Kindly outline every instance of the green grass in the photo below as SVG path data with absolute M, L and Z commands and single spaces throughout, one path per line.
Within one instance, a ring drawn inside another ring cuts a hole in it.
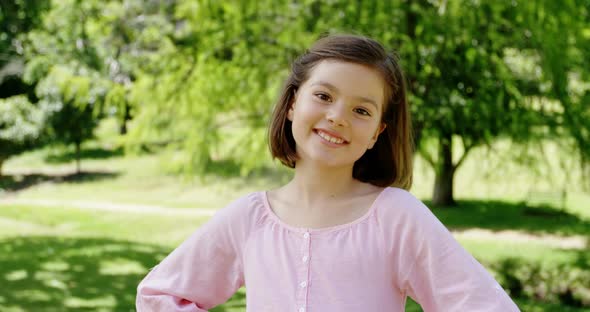
M 161 246 L 106 238 L 74 238 L 58 236 L 24 236 L 22 237 L 10 237 L 0 241 L 0 273 L 3 285 L 0 289 L 0 311 L 132 311 L 134 302 L 134 290 L 146 271 L 165 254 L 169 251 Z
M 77 208 L 67 202 L 83 201 L 139 204 L 181 208 L 219 208 L 246 192 L 275 187 L 290 177 L 287 171 L 259 172 L 248 177 L 240 177 L 234 169 L 213 168 L 212 174 L 202 179 L 181 179 L 167 173 L 165 160 L 157 155 L 125 156 L 118 150 L 104 149 L 97 143 L 90 143 L 83 154 L 82 174 L 75 174 L 71 151 L 58 148 L 46 148 L 24 154 L 7 162 L 5 166 L 7 176 L 0 178 L 0 187 L 19 199 L 49 199 L 61 201 L 67 204 L 46 207 L 29 204 L 0 204 L 0 311 L 50 311 L 132 311 L 134 307 L 135 288 L 146 272 L 203 223 L 207 217 L 132 213 Z M 530 214 L 523 205 L 523 192 L 536 187 L 535 176 L 519 171 L 519 165 L 507 163 L 512 172 L 519 172 L 513 180 L 489 173 L 484 181 L 478 181 L 478 155 L 483 151 L 476 151 L 457 175 L 456 188 L 459 205 L 455 207 L 437 207 L 432 210 L 451 229 L 479 228 L 494 231 L 509 230 L 527 234 L 587 237 L 590 233 L 590 196 L 578 190 L 568 191 L 568 202 L 565 211 L 550 210 L 548 214 Z M 510 258 L 551 266 L 574 263 L 579 260 L 583 250 L 558 248 L 540 241 L 524 242 L 468 237 L 459 240 L 481 263 L 498 263 Z M 556 311 L 577 312 L 590 310 L 517 299 L 522 311 Z M 415 185 L 412 192 L 425 199 L 430 193 L 432 175 L 424 171 L 424 163 L 418 160 Z M 212 311 L 244 312 L 245 294 L 242 288 L 229 302 Z M 406 311 L 421 311 L 418 305 L 410 301 Z M 496 168 L 488 160 L 483 167 Z
M 24 154 L 20 157 L 9 160 L 4 167 L 7 176 L 0 178 L 0 188 L 9 191 L 18 191 L 20 197 L 32 199 L 86 200 L 93 201 L 142 204 L 181 208 L 220 208 L 233 199 L 247 192 L 275 186 L 286 179 L 285 173 L 276 173 L 263 177 L 242 178 L 237 173 L 232 176 L 218 176 L 214 174 L 201 178 L 191 178 L 173 175 L 166 171 L 166 160 L 159 155 L 121 156 L 116 155 L 110 158 L 102 158 L 104 153 L 90 145 L 98 155 L 86 154 L 82 162 L 82 174 L 75 174 L 75 165 L 71 160 L 64 163 L 48 163 L 47 159 L 62 158 L 59 154 L 60 149 L 48 148 Z
M 8 176 L 0 179 L 0 189 L 18 189 L 21 196 L 28 198 L 48 198 L 68 200 L 78 200 L 82 198 L 90 200 L 146 204 L 174 207 L 217 208 L 225 205 L 232 199 L 247 192 L 279 186 L 289 179 L 290 171 L 276 165 L 279 170 L 264 170 L 256 172 L 250 177 L 241 177 L 235 164 L 225 162 L 210 165 L 211 174 L 205 177 L 180 177 L 170 174 L 173 161 L 169 156 L 147 154 L 127 157 L 121 154 L 120 150 L 111 148 L 115 143 L 90 142 L 85 144 L 82 161 L 83 175 L 76 175 L 72 148 L 49 147 L 29 152 L 8 160 L 3 167 Z M 534 171 L 530 165 L 513 161 L 513 158 L 523 158 L 509 142 L 498 141 L 491 152 L 484 148 L 475 149 L 457 172 L 454 185 L 456 198 L 468 200 L 496 200 L 501 198 L 503 202 L 515 203 L 525 201 L 529 191 L 550 189 L 567 191 L 566 212 L 590 221 L 590 194 L 582 190 L 578 169 L 573 166 L 579 162 L 576 158 L 566 159 L 566 154 L 562 152 L 552 143 L 546 143 L 545 152 L 551 152 L 552 158 L 543 162 L 538 155 L 529 155 L 540 164 Z M 420 198 L 428 199 L 432 193 L 433 172 L 424 161 L 417 157 L 412 193 Z
M 88 211 L 70 208 L 52 208 L 28 206 L 0 206 L 0 218 L 13 220 L 19 229 L 18 222 L 26 222 L 33 227 L 15 237 L 14 229 L 4 228 L 0 233 L 5 239 L 0 241 L 1 263 L 0 276 L 4 276 L 4 290 L 0 292 L 0 297 L 6 305 L 0 311 L 29 311 L 40 306 L 57 307 L 54 311 L 120 311 L 133 309 L 135 288 L 148 269 L 157 263 L 200 224 L 201 219 L 180 221 L 177 217 L 166 217 L 128 213 L 118 213 L 99 211 Z M 496 247 L 510 248 L 503 251 L 505 255 L 515 256 L 508 250 L 515 247 L 520 253 L 542 258 L 549 252 L 562 261 L 568 262 L 570 250 L 548 250 L 542 246 L 531 247 L 527 244 L 514 244 L 507 246 L 496 242 Z M 244 291 L 240 290 L 228 303 L 213 311 L 243 311 L 245 304 Z M 495 257 L 503 254 L 491 248 L 494 243 L 475 241 L 476 248 L 492 251 L 482 255 L 474 253 L 480 261 L 496 261 Z M 540 311 L 559 311 L 555 305 L 524 301 L 520 303 Z M 409 301 L 407 311 L 421 311 L 419 307 Z M 471 251 L 475 250 L 465 241 L 461 241 Z M 570 309 L 562 311 L 585 311 L 582 309 Z
M 474 257 L 480 261 L 488 263 L 496 263 L 502 260 L 510 258 L 517 258 L 522 260 L 546 265 L 555 266 L 575 262 L 579 257 L 580 253 L 585 251 L 582 249 L 568 249 L 548 246 L 542 242 L 530 241 L 525 243 L 500 240 L 492 238 L 484 239 L 480 238 L 476 239 L 466 238 L 462 238 L 458 240 Z
M 544 209 L 542 213 L 537 213 L 535 208 L 528 208 L 524 203 L 494 200 L 460 200 L 456 206 L 452 207 L 434 207 L 433 210 L 439 219 L 447 226 L 455 229 L 472 228 L 482 228 L 496 231 L 505 230 L 516 230 L 536 234 L 573 235 L 583 235 L 587 234 L 590 228 L 590 220 L 587 215 L 566 211 L 562 211 L 555 209 Z M 469 214 L 464 213 L 469 210 Z
M 159 216 L 130 213 L 120 213 L 70 208 L 41 207 L 18 205 L 0 205 L 0 220 L 4 221 L 0 233 L 0 311 L 39 311 L 41 306 L 46 308 L 42 311 L 132 311 L 134 307 L 135 289 L 148 270 L 164 258 L 169 252 L 203 223 L 207 219 L 195 217 Z
M 46 311 L 132 311 L 134 304 L 135 288 L 147 271 L 172 249 L 153 244 L 106 238 L 66 237 L 59 236 L 36 236 L 10 237 L 0 241 L 0 274 L 3 278 L 0 293 L 1 311 L 38 311 L 41 306 L 46 307 Z M 574 312 L 589 311 L 589 309 L 579 309 L 522 300 L 517 302 L 523 311 L 569 311 Z M 227 311 L 245 311 L 244 291 L 240 290 L 227 304 L 213 310 L 218 312 Z M 407 311 L 422 311 L 415 303 L 409 302 Z
M 106 237 L 171 246 L 177 245 L 208 219 L 204 217 L 155 215 L 119 212 L 115 213 L 96 210 L 82 210 L 74 208 L 60 207 L 42 207 L 23 205 L 0 205 L 0 218 L 4 219 L 5 226 L 0 229 L 0 237 L 12 235 L 48 235 L 68 237 Z

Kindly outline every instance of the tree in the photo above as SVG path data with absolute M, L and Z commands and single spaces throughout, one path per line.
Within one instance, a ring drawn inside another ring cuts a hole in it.
M 133 129 L 130 133 L 129 142 L 136 145 L 152 142 L 168 142 L 168 148 L 173 151 L 182 151 L 183 156 L 178 165 L 182 171 L 192 174 L 205 172 L 214 159 L 218 159 L 222 148 L 229 150 L 224 156 L 239 163 L 244 174 L 262 162 L 261 155 L 267 155 L 265 146 L 266 120 L 279 87 L 286 75 L 289 61 L 317 36 L 300 30 L 303 24 L 300 15 L 306 6 L 268 1 L 241 1 L 236 3 L 180 1 L 171 10 L 175 15 L 167 19 L 174 26 L 169 33 L 161 33 L 160 45 L 164 47 L 143 70 L 144 75 L 138 78 L 132 95 L 139 107 Z M 221 140 L 223 134 L 231 131 L 234 140 L 226 143 Z
M 434 205 L 454 205 L 453 181 L 455 173 L 474 147 L 491 143 L 494 138 L 501 136 L 527 136 L 529 123 L 522 123 L 523 116 L 532 113 L 523 106 L 518 79 L 511 71 L 505 61 L 506 49 L 511 48 L 517 38 L 511 33 L 520 31 L 512 21 L 515 15 L 513 7 L 509 3 L 451 2 L 441 2 L 437 8 L 417 1 L 410 2 L 406 10 L 407 30 L 407 46 L 404 55 L 408 60 L 409 84 L 414 104 L 413 112 L 417 137 L 417 149 L 435 171 L 435 181 L 432 200 Z M 453 145 L 458 141 L 462 144 L 463 154 L 455 161 Z M 421 10 L 416 9 L 415 4 L 420 4 Z M 519 125 L 516 132 L 514 125 Z
M 106 114 L 120 116 L 121 132 L 125 134 L 127 122 L 131 117 L 131 103 L 127 94 L 133 82 L 132 65 L 127 59 L 129 54 L 141 52 L 141 44 L 133 36 L 132 31 L 123 27 L 112 27 L 125 23 L 127 17 L 121 14 L 125 5 L 129 10 L 145 7 L 141 5 L 141 1 L 109 1 L 111 2 L 70 0 L 54 2 L 42 21 L 43 27 L 30 32 L 26 37 L 25 54 L 27 61 L 24 78 L 28 83 L 37 85 L 36 94 L 39 98 L 39 105 L 49 111 L 47 135 L 54 142 L 75 145 L 77 158 L 77 171 L 80 171 L 80 150 L 82 142 L 92 137 L 92 133 L 99 120 Z
M 47 114 L 46 132 L 52 142 L 57 142 L 65 144 L 74 144 L 76 153 L 76 171 L 80 174 L 80 152 L 82 143 L 93 136 L 93 131 L 97 124 L 98 118 L 97 103 L 101 102 L 106 92 L 106 87 L 100 84 L 101 80 L 97 79 L 92 80 L 87 77 L 76 75 L 64 68 L 55 65 L 47 77 L 40 81 L 37 87 L 37 93 L 40 99 L 39 105 Z
M 294 2 L 258 1 L 221 2 L 184 0 L 170 1 L 127 1 L 68 0 L 54 3 L 43 23 L 44 28 L 29 34 L 30 50 L 26 68 L 32 81 L 44 80 L 57 64 L 76 77 L 85 77 L 92 89 L 104 87 L 104 102 L 93 102 L 94 110 L 116 114 L 121 121 L 121 132 L 129 131 L 126 140 L 130 148 L 161 144 L 180 156 L 179 169 L 189 174 L 202 173 L 216 160 L 233 160 L 246 173 L 264 161 L 266 122 L 280 84 L 287 75 L 289 62 L 323 33 L 350 32 L 372 36 L 399 52 L 407 75 L 414 118 L 417 152 L 431 164 L 436 174 L 433 196 L 434 204 L 453 204 L 453 177 L 475 146 L 489 145 L 497 138 L 504 137 L 521 142 L 542 139 L 548 128 L 555 136 L 566 135 L 574 137 L 579 146 L 588 151 L 586 90 L 571 94 L 570 87 L 560 82 L 573 74 L 582 85 L 589 80 L 582 51 L 587 51 L 587 3 L 581 0 L 554 2 L 547 0 L 525 1 L 347 1 L 343 0 Z M 566 114 L 544 107 L 545 99 L 556 100 Z M 576 29 L 566 36 L 560 36 L 558 29 Z M 462 144 L 462 155 L 456 155 L 456 144 Z M 126 122 L 134 117 L 133 128 L 127 129 Z M 562 10 L 569 13 L 550 14 Z
M 32 32 L 27 37 L 26 53 L 27 59 L 27 81 L 35 83 L 47 76 L 54 65 L 58 65 L 90 80 L 99 79 L 102 83 L 108 82 L 107 94 L 104 102 L 95 104 L 100 107 L 98 119 L 105 115 L 114 116 L 120 121 L 120 134 L 127 134 L 127 124 L 133 117 L 135 103 L 134 84 L 137 76 L 160 75 L 153 69 L 160 67 L 153 62 L 160 61 L 153 56 L 165 54 L 171 45 L 166 43 L 168 37 L 174 33 L 174 22 L 170 21 L 172 13 L 170 8 L 174 6 L 176 2 L 129 0 L 123 1 L 67 0 L 53 3 L 50 11 L 43 17 L 43 27 Z
M 543 1 L 537 5 L 530 7 L 529 23 L 531 24 L 531 44 L 539 53 L 539 63 L 543 69 L 542 81 L 545 86 L 543 96 L 560 104 L 556 114 L 558 118 L 554 126 L 549 129 L 551 135 L 572 138 L 581 160 L 581 167 L 586 185 L 585 189 L 590 189 L 590 39 L 590 29 L 588 22 L 590 18 L 590 5 L 588 1 L 568 0 L 557 3 L 550 1 Z
M 434 205 L 453 205 L 453 177 L 473 148 L 490 143 L 496 138 L 504 136 L 520 140 L 531 138 L 536 127 L 558 116 L 543 114 L 527 105 L 528 98 L 541 95 L 541 79 L 528 77 L 514 70 L 510 60 L 528 54 L 531 49 L 527 35 L 528 25 L 521 20 L 529 14 L 529 6 L 519 6 L 516 2 L 430 1 L 413 0 L 404 2 L 346 1 L 311 1 L 305 6 L 294 3 L 262 5 L 253 1 L 243 1 L 238 4 L 220 4 L 193 2 L 179 2 L 175 8 L 177 33 L 166 37 L 166 45 L 172 44 L 172 48 L 154 58 L 160 73 L 156 78 L 154 74 L 141 77 L 144 88 L 142 103 L 132 140 L 142 141 L 155 136 L 170 142 L 173 149 L 182 149 L 186 154 L 184 170 L 201 172 L 211 162 L 219 145 L 219 138 L 227 121 L 241 124 L 247 134 L 239 141 L 244 153 L 237 152 L 233 156 L 244 166 L 251 158 L 243 155 L 260 155 L 265 147 L 251 143 L 262 140 L 265 124 L 260 122 L 272 103 L 272 91 L 279 85 L 269 83 L 283 80 L 288 62 L 322 33 L 339 31 L 364 33 L 385 42 L 388 47 L 399 50 L 407 72 L 415 122 L 417 150 L 432 166 L 436 174 L 433 196 Z M 463 145 L 463 155 L 455 158 L 453 146 L 458 142 Z

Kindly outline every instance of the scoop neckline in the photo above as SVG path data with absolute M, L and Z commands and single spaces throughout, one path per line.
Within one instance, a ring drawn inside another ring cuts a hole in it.
M 270 218 L 274 220 L 278 224 L 283 227 L 291 231 L 302 233 L 306 232 L 312 234 L 326 233 L 343 229 L 351 227 L 355 225 L 364 221 L 372 215 L 378 203 L 390 187 L 385 187 L 377 196 L 374 200 L 365 214 L 364 214 L 356 219 L 347 223 L 332 226 L 320 228 L 313 228 L 299 227 L 293 226 L 280 219 L 271 208 L 270 203 L 268 199 L 268 191 L 263 191 L 259 193 L 262 198 L 263 205 Z

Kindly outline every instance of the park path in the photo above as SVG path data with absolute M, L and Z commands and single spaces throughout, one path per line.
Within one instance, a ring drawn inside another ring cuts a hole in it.
M 95 201 L 73 200 L 61 200 L 21 198 L 12 197 L 0 197 L 0 206 L 5 205 L 17 204 L 24 205 L 32 205 L 40 207 L 67 207 L 85 210 L 99 210 L 113 212 L 135 213 L 159 215 L 172 216 L 191 216 L 210 217 L 214 215 L 217 209 L 197 208 L 175 208 L 153 205 L 131 204 Z M 584 249 L 588 248 L 588 238 L 580 235 L 568 236 L 562 236 L 547 234 L 538 235 L 519 231 L 511 230 L 493 231 L 486 229 L 477 229 L 457 230 L 450 230 L 457 239 L 484 239 L 518 243 L 540 243 L 547 246 L 559 248 L 574 249 Z
M 472 229 L 462 230 L 452 230 L 454 237 L 458 239 L 464 238 L 469 239 L 478 239 L 497 240 L 518 243 L 533 243 L 537 242 L 550 247 L 570 249 L 587 249 L 590 242 L 587 237 L 581 235 L 563 236 L 548 234 L 533 234 L 521 231 L 510 230 L 492 231 L 487 229 L 473 228 Z
M 8 205 L 12 204 L 21 205 L 32 205 L 42 207 L 61 207 L 76 208 L 86 210 L 101 210 L 115 212 L 137 213 L 173 216 L 197 216 L 210 217 L 214 215 L 217 209 L 189 208 L 175 208 L 152 205 L 134 204 L 119 203 L 95 201 L 75 200 L 63 200 L 41 199 L 36 199 L 11 197 L 0 198 L 0 205 Z

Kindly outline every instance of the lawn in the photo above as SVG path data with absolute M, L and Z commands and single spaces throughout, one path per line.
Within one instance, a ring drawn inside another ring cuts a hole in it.
M 135 288 L 145 273 L 193 231 L 209 218 L 208 214 L 182 214 L 183 210 L 205 212 L 220 208 L 236 197 L 252 191 L 275 186 L 288 179 L 289 173 L 283 170 L 246 177 L 219 174 L 192 180 L 180 179 L 162 170 L 162 160 L 157 155 L 123 156 L 121 152 L 96 145 L 86 146 L 82 164 L 83 174 L 74 174 L 71 153 L 62 149 L 45 149 L 31 152 L 10 160 L 5 166 L 7 176 L 0 178 L 0 187 L 4 189 L 0 205 L 0 311 L 134 311 Z M 572 192 L 565 210 L 551 210 L 549 214 L 528 214 L 522 203 L 522 198 L 516 193 L 507 192 L 505 197 L 492 199 L 480 189 L 492 189 L 487 183 L 480 187 L 467 186 L 476 174 L 476 163 L 468 161 L 458 183 L 459 206 L 453 207 L 437 207 L 432 210 L 452 230 L 480 229 L 492 236 L 457 235 L 459 241 L 481 262 L 491 267 L 508 259 L 515 258 L 521 261 L 552 267 L 575 264 L 587 272 L 590 265 L 585 247 L 560 247 L 559 240 L 575 239 L 584 241 L 590 233 L 590 197 L 580 191 Z M 590 309 L 524 299 L 516 299 L 522 311 L 590 311 Z M 245 296 L 243 288 L 228 302 L 213 311 L 244 311 Z M 426 200 L 429 188 L 428 174 L 417 176 L 414 193 Z M 493 235 L 503 231 L 532 238 L 526 241 Z M 406 311 L 422 311 L 415 303 L 410 302 Z M 155 211 L 140 212 L 142 207 L 158 207 Z M 111 205 L 109 209 L 101 209 L 101 205 Z

